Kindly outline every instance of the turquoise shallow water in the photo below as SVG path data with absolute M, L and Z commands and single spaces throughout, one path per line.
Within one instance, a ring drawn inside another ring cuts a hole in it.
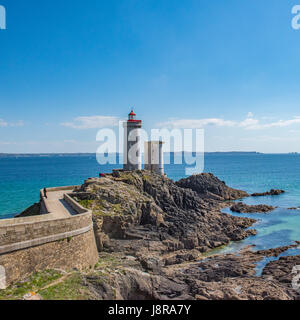
M 259 250 L 288 244 L 300 239 L 300 210 L 288 210 L 286 208 L 300 206 L 300 155 L 288 154 L 281 155 L 255 154 L 221 154 L 205 154 L 205 172 L 212 172 L 232 187 L 242 189 L 250 193 L 266 191 L 272 188 L 278 188 L 286 190 L 285 194 L 273 197 L 248 198 L 243 201 L 249 204 L 256 204 L 261 203 L 270 204 L 278 207 L 275 211 L 268 214 L 244 214 L 241 216 L 247 216 L 259 219 L 258 223 L 253 227 L 258 230 L 258 235 L 228 246 L 225 251 L 234 251 L 245 245 L 255 244 Z M 101 172 L 110 172 L 118 166 L 100 166 L 97 162 L 95 156 L 52 156 L 50 157 L 38 157 L 0 158 L 0 218 L 10 217 L 26 208 L 39 200 L 39 190 L 44 187 L 49 187 L 80 184 L 86 179 L 97 175 Z M 176 180 L 185 177 L 185 165 L 166 165 L 166 172 L 170 178 Z M 226 208 L 224 212 L 231 213 Z

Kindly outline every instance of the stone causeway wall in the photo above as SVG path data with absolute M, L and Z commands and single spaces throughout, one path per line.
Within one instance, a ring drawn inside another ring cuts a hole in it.
M 0 265 L 1 269 L 0 280 L 0 289 L 6 287 L 12 283 L 22 280 L 32 273 L 41 270 L 49 268 L 57 268 L 66 270 L 75 268 L 80 269 L 92 266 L 98 261 L 98 254 L 94 235 L 92 217 L 92 212 L 84 208 L 71 197 L 73 187 L 64 187 L 60 188 L 49 188 L 47 193 L 58 191 L 60 192 L 65 191 L 63 195 L 63 199 L 72 209 L 76 214 L 61 218 L 56 212 L 51 212 L 41 190 L 41 215 L 37 216 L 0 220 Z

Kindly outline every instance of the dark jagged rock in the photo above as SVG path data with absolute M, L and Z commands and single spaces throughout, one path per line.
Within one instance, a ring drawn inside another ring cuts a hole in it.
M 289 210 L 300 210 L 300 206 L 298 207 L 291 207 L 287 209 Z
M 296 256 L 287 256 L 281 257 L 277 260 L 269 262 L 263 270 L 262 275 L 276 280 L 280 282 L 281 283 L 286 284 L 289 286 L 287 287 L 292 287 L 293 282 L 292 284 L 293 278 L 295 278 L 300 272 L 300 255 Z M 296 283 L 298 284 L 299 292 L 299 298 L 300 296 L 300 284 Z
M 225 254 L 212 256 L 195 263 L 171 269 L 164 272 L 177 280 L 183 280 L 190 285 L 190 290 L 189 294 L 193 293 L 196 299 L 203 300 L 229 300 L 292 300 L 298 298 L 298 294 L 291 286 L 292 281 L 291 270 L 292 265 L 299 263 L 299 256 L 281 258 L 278 262 L 271 262 L 265 269 L 262 277 L 256 276 L 256 263 L 266 257 L 277 255 L 297 246 L 298 244 L 260 251 L 253 251 L 248 248 L 239 252 L 238 254 Z M 276 263 L 280 264 L 280 260 L 282 265 L 287 265 L 279 270 L 275 267 Z M 282 281 L 279 280 L 282 275 Z M 282 261 L 290 261 L 285 263 Z M 270 266 L 274 263 L 274 267 Z
M 274 210 L 275 208 L 276 207 L 260 204 L 262 205 L 248 205 L 241 202 L 239 202 L 231 206 L 230 210 L 234 212 L 241 213 L 266 213 Z
M 134 172 L 121 172 L 118 176 L 108 175 L 104 178 L 87 180 L 78 191 L 78 201 L 84 194 L 83 202 L 93 209 L 97 235 L 102 238 L 104 233 L 111 239 L 132 239 L 150 241 L 162 241 L 179 242 L 181 247 L 188 249 L 199 248 L 202 252 L 234 241 L 242 240 L 250 235 L 255 234 L 255 230 L 246 230 L 256 220 L 231 216 L 220 212 L 221 205 L 219 201 L 201 198 L 198 193 L 188 188 L 182 188 L 166 177 L 145 171 L 138 171 Z M 241 195 L 240 191 L 226 190 L 232 194 Z M 211 176 L 211 180 L 217 179 Z M 224 190 L 229 187 L 223 186 Z
M 288 249 L 292 249 L 298 247 L 300 244 L 300 242 L 298 241 L 296 241 L 295 244 L 290 245 L 286 246 L 279 247 L 277 248 L 273 248 L 265 250 L 260 250 L 256 252 L 259 255 L 268 256 L 266 257 L 270 257 L 272 256 L 277 257 L 281 254 L 288 250 Z
M 252 197 L 265 196 L 272 196 L 279 195 L 285 193 L 285 191 L 284 190 L 276 189 L 271 189 L 270 191 L 261 193 L 255 193 L 251 194 Z
M 182 188 L 191 189 L 197 193 L 199 197 L 211 199 L 224 201 L 225 200 L 234 200 L 243 198 L 249 196 L 245 191 L 234 189 L 227 186 L 224 182 L 220 180 L 211 173 L 201 173 L 203 174 L 194 175 L 184 179 L 179 180 L 176 185 Z
M 271 263 L 265 268 L 263 276 L 256 276 L 256 263 L 266 256 L 285 251 L 294 246 L 287 246 L 279 248 L 254 252 L 250 248 L 243 250 L 236 254 L 227 254 L 217 255 L 206 258 L 199 258 L 194 251 L 189 252 L 175 253 L 179 264 L 169 263 L 171 256 L 159 256 L 149 252 L 144 248 L 144 255 L 137 258 L 130 256 L 124 256 L 122 266 L 122 273 L 118 270 L 111 270 L 108 278 L 99 280 L 99 276 L 86 276 L 87 285 L 93 288 L 93 292 L 97 293 L 101 299 L 129 299 L 188 300 L 278 300 L 291 300 L 298 299 L 299 295 L 291 286 L 293 274 L 291 268 L 293 263 L 299 264 L 299 256 L 279 260 L 281 267 L 280 269 Z M 193 262 L 181 264 L 182 261 L 193 261 Z M 283 262 L 291 259 L 290 263 Z M 111 259 L 117 255 L 113 254 Z

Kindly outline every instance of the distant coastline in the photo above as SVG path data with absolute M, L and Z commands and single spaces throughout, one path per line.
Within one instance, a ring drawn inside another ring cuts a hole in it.
M 75 157 L 82 156 L 80 157 L 94 156 L 97 154 L 95 153 L 0 153 L 0 158 L 5 158 L 26 157 L 57 157 L 57 156 L 62 157 L 66 157 L 75 156 Z M 217 151 L 215 152 L 205 152 L 205 154 L 223 154 L 221 155 L 231 154 L 238 155 L 238 154 L 242 155 L 257 154 L 264 154 L 264 153 L 253 151 L 250 152 L 246 151 L 229 151 L 227 152 Z M 181 152 L 171 152 L 171 154 L 179 154 L 183 152 Z M 295 153 L 289 153 L 291 154 L 298 154 L 296 151 Z M 116 154 L 122 155 L 122 153 L 118 153 Z
M 63 157 L 72 156 L 93 156 L 96 154 L 94 153 L 27 153 L 0 153 L 0 158 L 6 158 L 25 157 L 55 157 L 59 156 Z

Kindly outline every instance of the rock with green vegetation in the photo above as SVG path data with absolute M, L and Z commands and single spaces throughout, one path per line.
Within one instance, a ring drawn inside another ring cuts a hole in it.
M 169 178 L 146 171 L 125 172 L 119 171 L 117 175 L 108 175 L 104 178 L 95 178 L 87 180 L 77 191 L 76 199 L 84 206 L 93 210 L 98 248 L 112 250 L 124 250 L 122 245 L 116 244 L 116 240 L 133 240 L 140 241 L 139 245 L 143 248 L 147 245 L 148 241 L 156 241 L 162 247 L 161 251 L 172 251 L 178 249 L 192 249 L 196 248 L 203 252 L 228 243 L 232 241 L 241 240 L 250 235 L 255 234 L 255 230 L 246 230 L 256 221 L 252 219 L 234 217 L 220 212 L 220 208 L 224 206 L 224 202 L 212 199 L 203 199 L 194 191 L 189 188 L 182 188 Z
M 0 290 L 0 300 L 22 300 L 26 294 L 30 293 L 33 295 L 37 293 L 44 287 L 55 281 L 56 281 L 62 277 L 62 273 L 60 271 L 52 270 L 44 270 L 43 272 L 39 272 L 32 275 L 25 281 L 20 282 L 15 284 L 4 290 Z

